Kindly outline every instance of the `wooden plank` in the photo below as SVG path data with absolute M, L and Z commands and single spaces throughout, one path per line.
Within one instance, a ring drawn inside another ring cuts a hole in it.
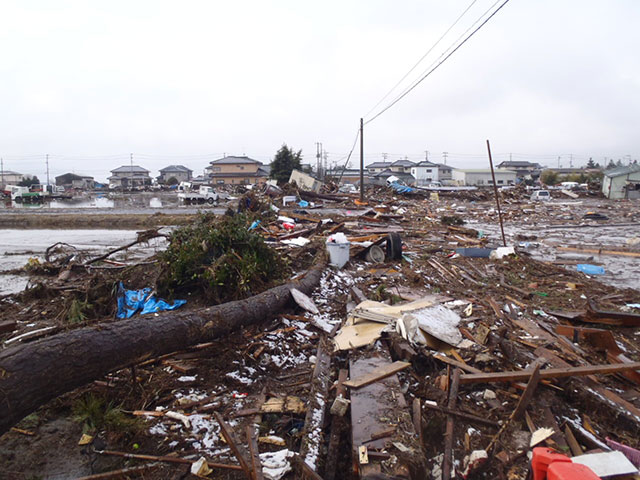
M 442 480 L 451 480 L 452 467 L 453 463 L 453 451 L 454 429 L 454 417 L 451 415 L 447 415 L 446 429 L 445 434 L 445 440 L 444 455 L 442 467 Z M 461 374 L 461 370 L 456 368 L 453 373 L 451 387 L 449 391 L 448 406 L 449 409 L 455 409 L 460 381 Z
M 257 438 L 255 429 L 253 425 L 246 425 L 246 433 L 249 449 L 250 457 L 253 473 L 252 480 L 264 480 L 262 469 L 262 467 L 259 455 L 259 450 Z
M 431 357 L 449 365 L 459 368 L 464 371 L 471 373 L 482 373 L 482 370 L 479 369 L 458 361 L 450 358 L 443 355 L 434 355 Z
M 223 437 L 229 446 L 234 455 L 237 459 L 241 467 L 248 479 L 252 479 L 253 478 L 249 460 L 249 456 L 243 445 L 239 444 L 234 437 L 230 427 L 218 412 L 213 412 L 216 420 L 220 426 L 220 430 Z
M 566 423 L 564 431 L 565 437 L 573 456 L 581 455 L 584 453 L 579 443 L 575 437 L 569 425 Z
M 556 368 L 540 370 L 540 379 L 548 379 L 561 378 L 599 374 L 608 374 L 640 369 L 640 362 L 633 362 L 624 364 L 592 365 L 564 368 Z M 500 372 L 467 374 L 463 374 L 460 379 L 462 384 L 475 383 L 492 383 L 507 382 L 527 380 L 534 371 L 530 370 Z
M 371 372 L 359 378 L 352 380 L 345 381 L 344 385 L 350 388 L 360 388 L 371 384 L 388 377 L 411 366 L 409 362 L 397 361 L 390 364 L 382 366 Z
M 423 403 L 423 407 L 431 410 L 435 410 L 443 413 L 452 415 L 466 420 L 473 423 L 478 423 L 489 426 L 494 427 L 499 427 L 498 423 L 494 421 L 465 412 L 459 410 L 451 409 L 450 408 L 431 404 L 426 402 Z
M 335 480 L 336 472 L 338 457 L 338 452 L 340 445 L 340 438 L 346 422 L 343 417 L 333 416 L 331 422 L 329 443 L 327 453 L 324 475 L 325 480 Z M 341 395 L 346 398 L 347 390 L 342 384 L 348 379 L 348 369 L 340 369 L 336 389 L 336 397 Z
M 412 406 L 412 417 L 414 425 L 414 428 L 418 436 L 418 439 L 421 445 L 424 447 L 423 431 L 422 424 L 422 417 L 421 402 L 419 398 L 414 398 Z
M 513 417 L 515 420 L 519 420 L 525 412 L 527 407 L 531 400 L 539 382 L 540 378 L 540 363 L 536 363 L 536 364 L 532 372 L 524 392 L 522 394 L 515 410 L 513 413 Z
M 614 255 L 634 257 L 640 257 L 640 252 L 633 252 L 613 250 L 601 249 L 590 248 L 574 247 L 567 247 L 559 246 L 555 248 L 559 251 L 575 252 L 579 252 L 590 253 L 600 255 Z
M 17 327 L 17 322 L 14 320 L 10 320 L 8 321 L 4 321 L 0 322 L 0 334 L 13 332 Z

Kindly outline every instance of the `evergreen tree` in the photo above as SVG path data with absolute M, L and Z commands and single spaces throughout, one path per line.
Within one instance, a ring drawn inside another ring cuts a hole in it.
M 271 165 L 270 178 L 275 179 L 280 183 L 284 183 L 289 180 L 292 170 L 296 169 L 300 170 L 301 168 L 302 150 L 295 152 L 285 144 L 283 144 L 276 154 Z
M 586 168 L 592 169 L 597 167 L 596 166 L 596 165 L 592 158 L 590 156 L 588 163 L 587 162 Z
M 608 169 L 612 169 L 616 167 L 616 165 L 612 158 L 609 162 L 606 168 Z
M 36 184 L 40 184 L 40 181 L 37 176 L 31 176 L 33 177 L 25 176 L 18 184 L 18 186 L 22 186 L 29 187 L 32 185 Z

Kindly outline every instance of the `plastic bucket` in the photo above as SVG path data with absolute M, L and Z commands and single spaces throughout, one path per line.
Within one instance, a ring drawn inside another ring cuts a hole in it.
M 341 243 L 327 242 L 326 246 L 329 254 L 330 260 L 330 264 L 339 268 L 341 268 L 348 262 L 350 254 L 350 243 Z

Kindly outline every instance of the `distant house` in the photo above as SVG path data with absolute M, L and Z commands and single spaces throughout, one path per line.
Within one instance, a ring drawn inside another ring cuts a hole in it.
M 186 182 L 191 180 L 193 172 L 192 170 L 182 165 L 170 165 L 160 170 L 159 169 L 160 175 L 158 181 L 165 184 L 168 183 L 169 179 L 174 178 L 179 182 Z
M 269 176 L 269 172 L 268 167 L 264 167 L 263 163 L 245 156 L 228 156 L 211 162 L 205 169 L 205 173 L 211 183 L 218 184 L 261 184 L 265 183 Z
M 370 164 L 365 167 L 367 171 L 371 174 L 374 174 L 379 173 L 385 170 L 390 169 L 392 163 L 390 162 L 386 162 L 382 161 L 384 162 L 374 162 Z
M 492 186 L 493 184 L 491 169 L 469 169 L 465 170 L 461 169 L 455 169 L 452 174 L 452 178 L 455 183 L 459 185 L 470 186 Z M 516 178 L 516 172 L 512 170 L 495 169 L 496 186 L 503 186 L 515 184 Z
M 436 164 L 438 168 L 438 177 L 440 182 L 444 184 L 448 182 L 451 182 L 453 178 L 452 175 L 453 167 L 450 166 L 445 164 Z
M 326 175 L 331 178 L 333 181 L 338 182 L 338 180 L 341 185 L 346 184 L 360 184 L 360 169 L 355 167 L 355 169 L 339 167 L 333 170 L 329 170 Z M 371 178 L 369 171 L 365 168 L 363 173 L 363 177 L 365 185 L 369 183 Z
M 388 178 L 392 176 L 397 177 L 401 181 L 408 185 L 412 185 L 415 183 L 415 179 L 410 173 L 400 172 L 395 172 L 390 169 L 387 169 L 372 176 L 372 183 L 376 185 L 385 185 Z
M 6 184 L 7 185 L 16 185 L 22 181 L 24 177 L 24 175 L 20 173 L 12 171 L 7 170 L 3 170 L 0 174 L 0 187 L 4 188 Z
M 620 167 L 605 171 L 602 184 L 602 192 L 607 198 L 614 199 L 636 199 L 640 198 L 640 165 L 636 164 Z
M 399 173 L 411 173 L 411 168 L 415 166 L 417 163 L 404 159 L 406 160 L 398 160 L 392 163 L 389 167 L 392 172 Z
M 63 187 L 66 189 L 91 189 L 95 188 L 95 182 L 93 177 L 89 176 L 83 176 L 72 173 L 67 173 L 62 175 L 55 177 L 55 182 L 58 187 Z
M 534 163 L 526 161 L 504 161 L 497 165 L 497 168 L 502 169 L 506 169 L 515 171 L 517 177 L 522 179 L 528 177 L 532 179 L 538 179 L 544 167 L 538 163 Z
M 112 170 L 111 169 L 112 176 L 108 177 L 109 185 L 110 188 L 130 188 L 142 186 L 151 185 L 152 181 L 151 177 L 149 175 L 150 171 L 142 167 L 135 165 L 131 166 L 129 165 L 125 165 Z
M 425 160 L 418 163 L 411 168 L 411 174 L 415 179 L 415 184 L 419 186 L 427 185 L 433 182 L 439 181 L 439 174 L 438 165 Z

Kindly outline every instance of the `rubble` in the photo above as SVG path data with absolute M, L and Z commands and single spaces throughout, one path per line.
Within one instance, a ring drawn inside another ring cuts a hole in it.
M 330 265 L 319 274 L 316 289 L 285 286 L 278 291 L 278 308 L 267 311 L 261 303 L 246 311 L 260 322 L 242 322 L 241 328 L 224 330 L 223 336 L 195 339 L 169 350 L 148 352 L 85 380 L 55 401 L 69 405 L 80 392 L 98 392 L 144 424 L 143 433 L 127 433 L 127 440 L 109 438 L 97 451 L 123 451 L 118 460 L 159 462 L 161 469 L 145 473 L 145 478 L 165 478 L 182 466 L 211 478 L 459 478 L 526 478 L 531 466 L 528 456 L 535 447 L 547 447 L 579 462 L 580 456 L 621 454 L 632 464 L 638 460 L 640 417 L 639 289 L 630 279 L 638 269 L 638 252 L 632 236 L 602 238 L 615 244 L 590 245 L 585 242 L 568 242 L 556 232 L 600 230 L 623 224 L 638 225 L 640 210 L 633 202 L 613 203 L 584 197 L 559 200 L 568 195 L 552 190 L 553 201 L 531 203 L 524 188 L 499 191 L 507 244 L 503 246 L 493 197 L 484 191 L 439 191 L 437 196 L 384 187 L 370 188 L 367 205 L 356 204 L 356 195 L 340 193 L 335 185 L 309 192 L 287 185 L 244 196 L 240 203 L 247 216 L 230 216 L 233 225 L 261 238 L 277 255 L 277 277 L 297 279 L 325 250 L 331 235 L 351 245 L 341 269 Z M 187 315 L 222 307 L 238 293 L 243 297 L 267 289 L 269 280 L 230 291 L 214 284 L 211 295 L 203 295 L 203 279 L 221 264 L 238 270 L 250 254 L 238 248 L 219 264 L 210 258 L 197 262 L 209 266 L 180 277 L 186 282 L 193 273 L 205 275 L 178 290 L 190 301 L 179 311 L 143 320 L 165 326 L 167 316 Z M 27 347 L 31 353 L 53 338 L 72 338 L 87 326 L 59 325 L 50 320 L 27 323 L 28 314 L 10 319 L 31 301 L 42 311 L 40 300 L 20 299 L 0 319 L 4 355 Z M 70 269 L 76 278 L 39 277 L 45 288 L 77 282 L 91 271 L 87 265 Z M 604 268 L 605 275 L 577 271 L 584 259 L 564 256 L 568 252 L 593 255 L 590 264 Z M 214 244 L 180 237 L 190 250 L 207 258 Z M 16 436 L 26 446 L 34 437 L 13 432 L 3 435 L 0 445 Z M 48 420 L 44 419 L 24 429 L 40 436 Z M 56 257 L 64 260 L 79 253 L 66 246 Z M 183 251 L 175 250 L 161 257 L 170 265 Z M 142 451 L 132 451 L 132 443 L 143 444 Z M 30 342 L 29 332 L 45 337 Z M 93 431 L 94 443 L 105 433 Z M 105 266 L 104 258 L 89 265 Z M 38 412 L 52 411 L 49 403 Z

